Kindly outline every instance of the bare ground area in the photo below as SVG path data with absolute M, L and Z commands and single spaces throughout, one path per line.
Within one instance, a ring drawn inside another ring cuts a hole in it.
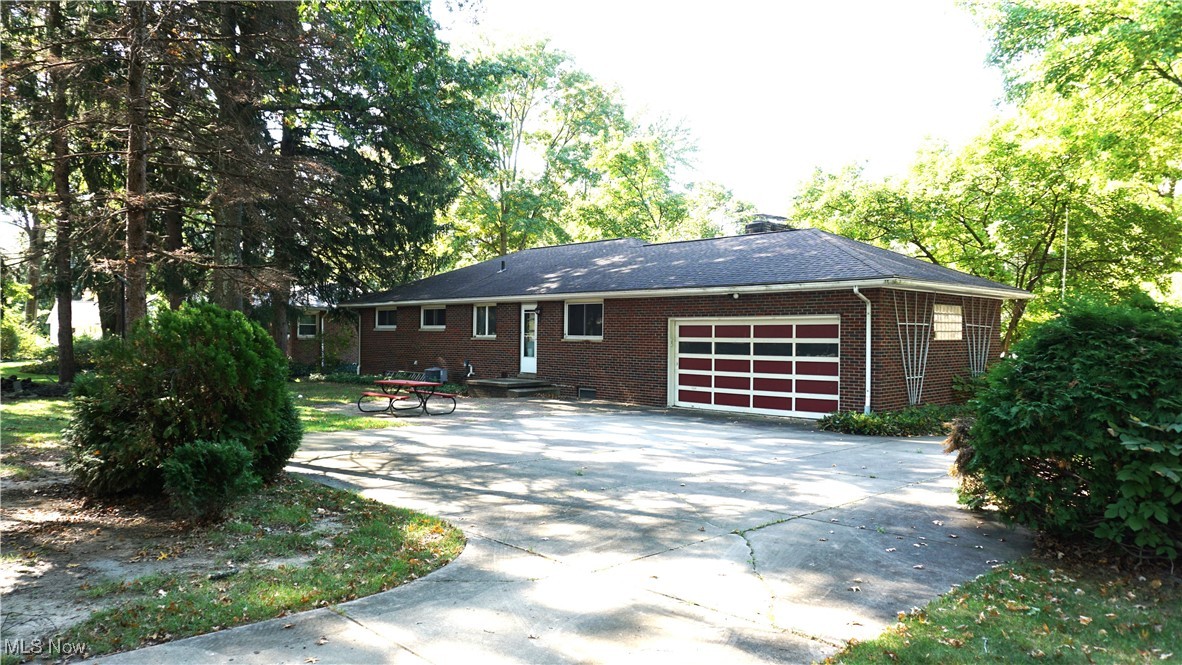
M 192 531 L 159 506 L 145 502 L 110 504 L 84 499 L 63 474 L 52 474 L 35 480 L 4 482 L 0 515 L 4 555 L 0 563 L 0 592 L 3 606 L 0 627 L 6 641 L 49 637 L 76 623 L 110 603 L 102 598 L 89 597 L 85 592 L 99 582 L 112 579 L 127 580 L 162 571 L 189 570 L 214 566 L 212 558 L 192 549 Z
M 281 560 L 227 561 L 225 544 L 215 549 L 207 540 L 208 529 L 177 518 L 164 504 L 135 498 L 109 502 L 84 497 L 65 474 L 53 471 L 25 481 L 3 480 L 0 510 L 3 556 L 0 560 L 0 632 L 7 644 L 45 640 L 88 618 L 94 612 L 114 605 L 119 600 L 93 593 L 96 586 L 114 581 L 128 581 L 156 573 L 219 574 L 256 566 L 299 565 L 311 557 L 299 556 Z M 341 529 L 332 516 L 325 516 L 310 527 L 330 533 Z

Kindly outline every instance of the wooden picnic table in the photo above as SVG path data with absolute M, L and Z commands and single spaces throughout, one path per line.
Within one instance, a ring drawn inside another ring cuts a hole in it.
M 420 410 L 425 415 L 444 415 L 452 413 L 456 408 L 456 394 L 437 391 L 442 384 L 438 382 L 403 379 L 382 379 L 374 382 L 380 387 L 381 392 L 371 391 L 363 392 L 357 403 L 359 410 L 365 412 L 386 412 L 391 413 Z M 429 404 L 432 399 L 441 400 L 451 400 L 450 410 L 432 413 L 429 409 Z M 378 409 L 366 409 L 364 405 L 378 399 L 387 399 L 386 407 Z

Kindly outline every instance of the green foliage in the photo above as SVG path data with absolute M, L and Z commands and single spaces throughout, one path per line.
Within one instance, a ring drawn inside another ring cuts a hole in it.
M 1015 357 L 1000 362 L 988 375 L 988 385 L 973 404 L 977 417 L 970 434 L 974 455 L 963 471 L 982 485 L 988 498 L 1009 519 L 1060 538 L 1095 537 L 1175 558 L 1182 543 L 1182 389 L 1182 310 L 1083 301 L 1067 307 L 1061 316 L 1037 328 L 1013 348 Z
M 40 350 L 48 346 L 48 341 L 41 337 L 36 329 L 26 323 L 13 312 L 8 312 L 0 323 L 0 356 L 4 360 L 16 360 L 34 358 Z
M 208 518 L 217 517 L 234 499 L 257 489 L 262 484 L 251 468 L 252 455 L 240 442 L 232 440 L 217 442 L 198 440 L 176 447 L 161 466 L 164 490 L 173 504 L 186 513 Z
M 162 464 L 181 446 L 200 440 L 217 443 L 235 440 L 250 453 L 252 473 L 266 480 L 273 479 L 298 446 L 302 433 L 286 384 L 286 361 L 266 332 L 241 314 L 206 305 L 187 305 L 176 311 L 162 310 L 136 326 L 125 343 L 105 346 L 98 356 L 94 375 L 80 377 L 74 388 L 75 414 L 64 436 L 71 451 L 68 466 L 87 491 L 104 494 L 134 491 L 152 493 L 163 488 Z
M 74 338 L 75 367 L 80 370 L 89 370 L 95 368 L 96 358 L 103 346 L 119 342 L 85 336 Z M 58 375 L 57 347 L 50 344 L 39 346 L 35 354 L 39 362 L 30 364 L 25 367 L 25 371 L 32 373 Z
M 948 434 L 952 421 L 965 413 L 966 407 L 962 405 L 943 406 L 939 405 L 923 405 L 907 408 L 899 411 L 873 412 L 869 414 L 851 411 L 830 414 L 818 420 L 818 428 L 825 431 L 832 431 L 850 434 L 873 436 L 924 436 Z

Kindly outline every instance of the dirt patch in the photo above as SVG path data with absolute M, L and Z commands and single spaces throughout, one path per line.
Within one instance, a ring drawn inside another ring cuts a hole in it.
M 3 535 L 3 556 L 0 560 L 0 628 L 8 644 L 49 638 L 88 618 L 92 613 L 115 605 L 119 599 L 98 593 L 112 582 L 130 581 L 157 573 L 220 576 L 254 567 L 300 566 L 309 562 L 309 555 L 228 563 L 226 541 L 216 548 L 209 539 L 210 529 L 177 518 L 163 503 L 133 498 L 117 502 L 89 499 L 81 494 L 68 477 L 58 472 L 23 481 L 3 480 L 0 531 Z M 312 527 L 329 538 L 345 527 L 332 515 L 315 515 Z M 242 541 L 255 536 L 243 534 Z

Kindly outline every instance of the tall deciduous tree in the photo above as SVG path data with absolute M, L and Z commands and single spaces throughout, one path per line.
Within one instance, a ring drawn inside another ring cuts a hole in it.
M 920 258 L 1050 297 L 1064 287 L 1060 280 L 1066 247 L 1068 286 L 1073 292 L 1112 292 L 1145 279 L 1160 279 L 1182 267 L 1182 233 L 1169 207 L 1139 186 L 1101 178 L 1076 154 L 1072 143 L 1044 134 L 1045 127 L 1024 127 L 1019 121 L 1002 122 L 959 153 L 940 145 L 923 152 L 906 178 L 874 182 L 864 180 L 856 168 L 837 174 L 818 173 L 795 202 L 794 219 L 908 253 Z M 1015 304 L 1004 341 L 1007 347 L 1016 335 L 1024 313 L 1024 304 Z
M 489 138 L 489 147 L 496 158 L 491 171 L 465 173 L 461 195 L 449 218 L 454 242 L 451 250 L 460 260 L 501 255 L 541 244 L 566 241 L 570 237 L 562 216 L 573 194 L 593 184 L 598 176 L 589 165 L 595 148 L 615 132 L 625 132 L 627 125 L 621 105 L 615 100 L 614 95 L 572 64 L 570 57 L 541 41 L 487 57 L 482 63 L 494 71 L 496 83 L 480 102 L 500 120 L 500 126 Z

